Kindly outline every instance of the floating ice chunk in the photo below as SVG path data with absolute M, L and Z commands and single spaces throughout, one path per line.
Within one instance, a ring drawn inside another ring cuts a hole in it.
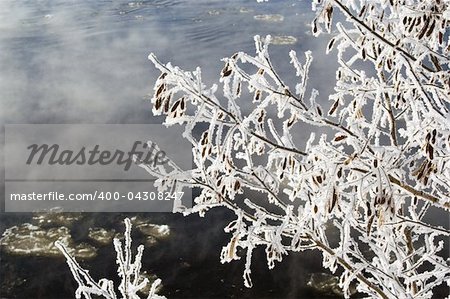
M 250 13 L 254 11 L 253 9 L 248 8 L 244 7 L 240 7 L 239 12 L 242 13 Z
M 111 243 L 115 235 L 115 231 L 113 230 L 107 230 L 103 228 L 90 228 L 89 230 L 88 237 L 98 243 L 102 245 L 107 245 Z
M 297 38 L 293 36 L 285 35 L 280 35 L 278 36 L 273 36 L 272 39 L 271 44 L 278 45 L 291 45 L 296 43 L 297 42 Z
M 148 223 L 145 223 L 141 224 L 136 226 L 136 227 L 139 231 L 145 235 L 155 237 L 153 238 L 159 239 L 163 239 L 167 238 L 170 234 L 170 230 L 169 226 L 165 225 L 159 225 Z
M 56 209 L 54 209 L 49 212 L 40 212 L 35 214 L 32 219 L 32 224 L 42 227 L 53 226 L 53 227 L 58 226 L 72 227 L 73 223 L 77 222 L 83 218 L 83 215 L 80 213 L 60 213 L 63 211 Z
M 44 256 L 48 257 L 59 256 L 63 256 L 54 244 L 58 240 L 65 244 L 68 244 L 72 249 L 71 254 L 76 257 L 82 259 L 90 259 L 95 257 L 97 253 L 95 248 L 93 246 L 83 243 L 75 246 L 69 231 L 68 227 L 57 227 L 46 229 L 39 227 L 29 223 L 25 223 L 18 226 L 14 226 L 6 230 L 0 240 L 1 246 L 6 253 L 14 255 L 31 256 Z
M 342 290 L 339 286 L 339 277 L 335 276 L 325 273 L 313 273 L 310 277 L 309 281 L 307 283 L 308 286 L 325 295 L 330 296 L 343 296 L 344 294 Z M 354 286 L 351 286 L 350 293 L 355 295 L 356 291 Z
M 134 217 L 130 219 L 134 224 L 137 229 L 144 235 L 146 236 L 150 236 L 158 240 L 160 240 L 168 238 L 170 234 L 170 229 L 168 225 L 160 225 L 151 223 L 147 220 L 143 218 L 138 217 Z
M 255 15 L 254 18 L 256 20 L 270 22 L 281 22 L 284 20 L 284 16 L 279 14 L 264 14 L 262 15 Z

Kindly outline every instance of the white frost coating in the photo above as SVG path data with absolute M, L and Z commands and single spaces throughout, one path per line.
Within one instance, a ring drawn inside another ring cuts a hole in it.
M 55 245 L 64 255 L 74 278 L 78 282 L 78 287 L 74 295 L 78 299 L 91 299 L 93 295 L 97 295 L 107 299 L 142 299 L 137 293 L 144 289 L 149 282 L 148 278 L 141 275 L 141 262 L 144 249 L 143 245 L 138 246 L 138 252 L 133 260 L 131 249 L 131 221 L 127 218 L 123 221 L 125 222 L 126 230 L 124 235 L 125 239 L 125 245 L 119 239 L 115 238 L 113 243 L 117 254 L 116 262 L 118 266 L 118 274 L 121 279 L 118 289 L 119 289 L 120 295 L 117 294 L 113 281 L 105 278 L 101 279 L 97 282 L 89 275 L 89 271 L 82 268 L 68 250 L 62 242 L 56 240 Z M 164 299 L 165 297 L 156 294 L 157 288 L 161 283 L 161 279 L 156 279 L 151 286 L 147 299 Z
M 317 14 L 312 27 L 315 36 L 325 31 L 332 35 L 326 52 L 336 52 L 338 64 L 334 91 L 327 106 L 313 87 L 308 86 L 308 74 L 312 56 L 308 51 L 304 62 L 300 62 L 294 51 L 289 54 L 298 82 L 293 90 L 287 85 L 272 66 L 268 49 L 271 38 L 255 36 L 255 55 L 239 52 L 225 59 L 219 82 L 223 85 L 223 96 L 216 96 L 216 87 L 207 88 L 194 72 L 187 72 L 157 60 L 153 54 L 149 57 L 162 74 L 156 83 L 152 100 L 154 113 L 166 116 L 165 125 L 177 123 L 185 126 L 184 136 L 193 144 L 194 169 L 182 170 L 173 165 L 165 172 L 140 165 L 158 177 L 157 184 L 161 191 L 197 187 L 202 190 L 190 209 L 178 202 L 176 209 L 186 214 L 197 213 L 202 216 L 211 208 L 222 206 L 234 211 L 238 219 L 225 229 L 232 236 L 229 244 L 222 249 L 221 262 L 236 260 L 246 251 L 244 285 L 251 287 L 250 270 L 252 251 L 256 246 L 265 246 L 269 269 L 290 252 L 317 249 L 323 253 L 323 266 L 333 271 L 341 268 L 339 282 L 347 298 L 355 281 L 359 291 L 378 298 L 430 298 L 436 286 L 442 286 L 450 280 L 450 260 L 446 258 L 442 240 L 450 236 L 448 228 L 432 225 L 430 212 L 437 213 L 444 219 L 448 219 L 450 208 L 450 50 L 448 14 L 450 1 L 425 0 L 421 1 L 315 0 L 312 5 Z M 337 10 L 348 19 L 334 27 L 332 20 Z M 302 142 L 294 143 L 299 134 Z

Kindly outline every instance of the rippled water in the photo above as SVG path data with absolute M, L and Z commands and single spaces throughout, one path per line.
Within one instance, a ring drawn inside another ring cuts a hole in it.
M 170 61 L 187 69 L 203 66 L 204 78 L 214 78 L 221 68 L 220 59 L 239 50 L 253 52 L 253 35 L 294 36 L 298 42 L 292 45 L 273 46 L 273 59 L 287 57 L 289 49 L 293 48 L 300 52 L 316 46 L 306 34 L 311 17 L 310 4 L 300 1 L 275 1 L 259 4 L 252 0 L 216 1 L 195 0 L 185 1 L 139 1 L 135 2 L 119 1 L 23 1 L 1 0 L 0 65 L 2 72 L 0 87 L 4 100 L 0 115 L 6 123 L 80 123 L 140 123 L 153 121 L 147 103 L 143 101 L 143 96 L 151 91 L 151 85 L 157 75 L 147 59 L 149 53 L 154 52 L 164 61 Z M 277 15 L 284 18 L 280 23 L 253 17 L 259 15 Z
M 211 1 L 201 0 L 106 1 L 40 0 L 17 1 L 1 0 L 0 5 L 0 119 L 4 123 L 158 123 L 162 120 L 152 117 L 150 106 L 146 99 L 158 74 L 146 58 L 153 51 L 163 61 L 170 61 L 189 70 L 201 65 L 206 82 L 211 84 L 221 69 L 220 59 L 241 50 L 253 53 L 253 38 L 254 34 L 277 36 L 278 45 L 272 45 L 272 57 L 281 74 L 290 73 L 287 56 L 290 48 L 300 52 L 322 46 L 326 41 L 313 39 L 307 34 L 312 16 L 309 1 L 275 1 L 259 4 L 252 0 Z M 162 293 L 171 297 L 209 298 L 214 297 L 240 298 L 321 297 L 306 288 L 306 278 L 311 271 L 318 271 L 317 254 L 291 255 L 273 271 L 267 270 L 262 250 L 256 252 L 253 270 L 254 288 L 249 290 L 243 287 L 242 274 L 244 265 L 242 261 L 224 265 L 219 263 L 220 250 L 229 237 L 221 229 L 233 217 L 227 211 L 213 211 L 204 219 L 167 214 L 148 214 L 144 216 L 155 222 L 172 226 L 173 236 L 155 248 L 148 249 L 144 267 L 162 278 L 165 286 Z M 17 257 L 1 253 L 1 297 L 28 298 L 73 298 L 74 283 L 62 259 L 45 257 Z M 89 214 L 84 226 L 72 229 L 72 235 L 80 242 L 86 240 L 86 228 L 93 224 L 120 230 L 124 215 L 112 214 Z M 95 277 L 114 274 L 113 252 L 107 245 L 91 264 Z M 327 77 L 334 78 L 334 71 L 325 57 L 317 61 L 312 70 L 318 75 L 311 77 L 325 94 L 332 84 L 322 84 Z M 0 217 L 0 233 L 10 226 L 30 221 L 31 215 L 2 213 Z

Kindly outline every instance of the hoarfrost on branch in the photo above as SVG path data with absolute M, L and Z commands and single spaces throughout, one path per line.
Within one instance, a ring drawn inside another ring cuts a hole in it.
M 133 260 L 131 245 L 132 241 L 131 236 L 131 220 L 127 218 L 124 220 L 126 228 L 124 236 L 125 240 L 124 245 L 118 238 L 114 238 L 114 247 L 117 254 L 116 262 L 118 266 L 118 274 L 121 279 L 118 289 L 119 292 L 115 289 L 113 281 L 105 278 L 100 279 L 98 282 L 91 277 L 88 270 L 83 269 L 71 254 L 69 249 L 60 241 L 56 241 L 55 244 L 60 251 L 64 254 L 68 265 L 74 278 L 78 284 L 78 288 L 75 292 L 75 298 L 80 299 L 88 299 L 101 297 L 107 299 L 140 299 L 139 292 L 142 292 L 149 282 L 148 278 L 142 275 L 141 270 L 142 264 L 141 264 L 144 248 L 141 244 L 137 249 L 137 253 Z M 165 299 L 165 297 L 156 294 L 157 288 L 161 284 L 161 279 L 156 279 L 151 285 L 147 299 Z
M 182 124 L 185 129 L 183 136 L 192 143 L 195 168 L 182 171 L 174 165 L 169 169 L 153 169 L 148 165 L 140 165 L 158 177 L 157 184 L 161 190 L 188 187 L 202 190 L 191 208 L 186 208 L 180 200 L 175 203 L 174 212 L 203 214 L 213 207 L 223 206 L 234 211 L 237 218 L 224 229 L 232 235 L 229 244 L 222 249 L 221 262 L 240 259 L 238 247 L 245 251 L 244 284 L 251 288 L 251 262 L 253 248 L 263 245 L 266 250 L 268 267 L 272 268 L 289 252 L 317 249 L 323 253 L 323 266 L 334 272 L 340 267 L 340 284 L 346 296 L 350 296 L 350 284 L 356 281 L 358 291 L 380 298 L 429 298 L 436 286 L 450 284 L 450 261 L 443 250 L 450 233 L 447 228 L 431 224 L 429 213 L 443 215 L 442 222 L 448 220 L 450 208 L 450 81 L 449 42 L 450 2 L 445 0 L 406 1 L 402 0 L 369 1 L 333 0 L 314 0 L 313 8 L 317 13 L 312 23 L 313 35 L 318 36 L 322 32 L 332 33 L 326 52 L 337 52 L 336 85 L 327 105 L 308 84 L 308 72 L 313 59 L 311 51 L 299 56 L 293 51 L 288 55 L 298 82 L 294 88 L 288 87 L 273 67 L 269 54 L 270 37 L 255 37 L 256 55 L 239 52 L 225 59 L 220 81 L 223 92 L 218 91 L 219 85 L 208 87 L 202 81 L 200 67 L 190 73 L 168 63 L 164 65 L 153 53 L 148 57 L 162 73 L 155 85 L 152 101 L 154 115 L 165 115 L 165 125 Z M 312 128 L 310 136 L 303 144 L 295 141 L 299 129 Z M 339 14 L 344 21 L 332 24 L 334 14 Z M 327 133 L 316 136 L 314 127 Z

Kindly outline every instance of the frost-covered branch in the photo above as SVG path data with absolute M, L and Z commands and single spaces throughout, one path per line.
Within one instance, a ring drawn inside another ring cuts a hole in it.
M 138 293 L 146 287 L 149 282 L 148 278 L 141 276 L 141 262 L 144 248 L 142 244 L 138 248 L 138 253 L 132 262 L 131 241 L 131 221 L 127 218 L 123 221 L 125 222 L 126 230 L 124 235 L 125 241 L 123 248 L 120 239 L 114 238 L 114 246 L 117 254 L 118 274 L 121 279 L 119 288 L 120 295 L 118 296 L 114 287 L 113 281 L 105 278 L 101 279 L 97 282 L 90 276 L 89 271 L 82 268 L 61 241 L 56 241 L 55 244 L 64 255 L 74 278 L 78 282 L 78 287 L 75 293 L 75 298 L 91 299 L 93 295 L 102 297 L 106 299 L 141 299 Z M 152 283 L 147 299 L 162 299 L 166 297 L 156 295 L 156 290 L 161 281 L 159 278 Z
M 183 136 L 191 142 L 195 168 L 187 170 L 175 168 L 155 171 L 148 165 L 140 165 L 158 177 L 157 186 L 162 190 L 197 186 L 201 191 L 192 208 L 185 207 L 182 202 L 175 202 L 174 211 L 203 214 L 211 208 L 222 206 L 234 211 L 237 218 L 225 228 L 233 236 L 221 253 L 222 263 L 240 259 L 237 248 L 242 248 L 246 253 L 244 280 L 246 286 L 251 286 L 251 259 L 253 249 L 258 246 L 266 247 L 268 268 L 272 268 L 289 252 L 316 249 L 323 253 L 323 266 L 334 272 L 341 266 L 340 284 L 346 296 L 350 296 L 350 284 L 356 281 L 360 292 L 383 298 L 419 298 L 430 297 L 434 288 L 450 281 L 450 263 L 442 248 L 450 230 L 427 222 L 432 214 L 450 215 L 450 103 L 449 40 L 448 29 L 450 9 L 446 1 L 376 1 L 318 0 L 313 2 L 317 15 L 313 22 L 313 33 L 318 36 L 323 29 L 332 34 L 326 52 L 337 50 L 338 67 L 334 92 L 329 97 L 329 105 L 320 100 L 318 91 L 310 87 L 309 68 L 313 61 L 312 53 L 307 51 L 303 60 L 292 50 L 289 58 L 299 82 L 291 89 L 276 71 L 270 59 L 269 51 L 270 37 L 255 37 L 256 55 L 239 52 L 223 60 L 224 64 L 218 84 L 208 87 L 202 81 L 200 67 L 192 73 L 159 61 L 153 53 L 148 57 L 162 73 L 155 84 L 152 102 L 154 115 L 165 115 L 165 125 L 182 124 L 185 129 Z M 341 12 L 346 21 L 332 26 L 333 14 Z

